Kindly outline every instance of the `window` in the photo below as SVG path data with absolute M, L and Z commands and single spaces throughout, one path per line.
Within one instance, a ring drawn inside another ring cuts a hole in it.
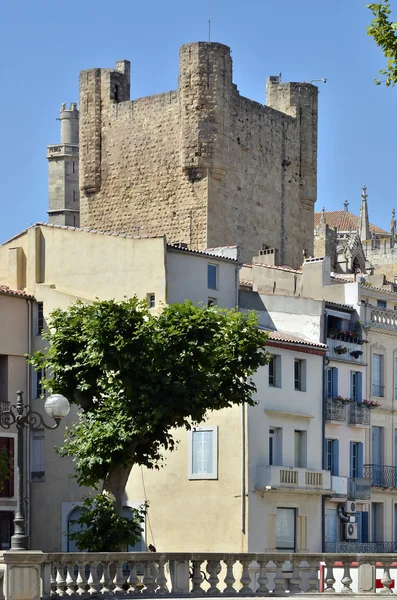
M 208 298 L 208 302 L 207 306 L 209 307 L 218 305 L 217 304 L 217 299 L 212 297 L 210 297 Z
M 14 533 L 13 521 L 14 517 L 14 513 L 10 511 L 5 511 L 1 510 L 0 513 L 0 550 L 2 551 L 10 549 L 11 543 L 11 537 Z
M 35 398 L 39 398 L 41 397 L 43 393 L 43 389 L 42 380 L 44 376 L 44 372 L 43 370 L 39 370 L 37 371 L 33 371 L 33 397 Z
M 79 523 L 77 523 L 78 519 L 83 515 L 86 510 L 83 506 L 78 505 L 70 512 L 67 523 L 67 552 L 78 552 L 77 546 L 75 541 L 70 539 L 70 534 L 81 530 L 81 527 Z
M 335 476 L 339 476 L 339 440 L 335 439 L 325 439 L 325 469 L 331 472 L 331 475 Z
M 44 430 L 31 430 L 31 453 L 30 464 L 31 482 L 43 482 L 45 478 L 45 470 L 44 447 Z
M 0 490 L 0 498 L 10 498 L 14 497 L 14 437 L 0 437 L 0 450 L 4 452 L 8 455 L 9 461 L 9 466 L 10 472 L 8 477 L 2 482 L 3 484 Z
M 156 303 L 155 302 L 155 294 L 151 293 L 149 294 L 147 294 L 147 299 L 149 307 L 150 308 L 154 308 Z
M 75 163 L 76 162 L 72 161 L 72 173 L 75 173 Z
M 207 267 L 208 287 L 210 289 L 217 289 L 217 265 L 212 264 L 208 264 Z
M 44 320 L 43 303 L 41 302 L 37 302 L 36 309 L 36 335 L 41 335 L 42 332 L 44 327 Z
M 305 382 L 306 376 L 306 361 L 301 359 L 295 359 L 294 368 L 294 384 L 295 390 L 302 391 L 306 390 Z
M 306 457 L 306 432 L 302 431 L 294 430 L 294 466 L 298 468 L 302 468 L 306 467 L 307 460 Z
M 383 355 L 377 354 L 373 354 L 372 359 L 372 393 L 374 396 L 383 397 L 384 395 L 384 384 L 383 386 L 384 378 L 384 359 Z
M 327 398 L 336 398 L 338 395 L 338 368 L 333 367 L 327 369 Z
M 296 542 L 296 508 L 277 508 L 276 519 L 276 549 L 295 552 Z
M 77 201 L 76 200 L 76 192 L 77 191 L 73 190 L 73 202 Z
M 269 466 L 276 465 L 281 465 L 281 432 L 282 432 L 281 428 L 277 428 L 271 427 L 269 430 L 269 445 L 268 449 L 269 453 Z
M 359 478 L 363 477 L 363 444 L 356 442 L 350 442 L 350 478 Z
M 377 307 L 385 309 L 387 308 L 387 302 L 384 300 L 377 300 Z
M 269 386 L 274 387 L 281 387 L 281 355 L 273 355 L 270 357 L 269 368 Z
M 362 402 L 362 373 L 358 372 L 350 371 L 350 397 L 355 401 L 359 403 Z
M 397 401 L 397 358 L 395 358 L 395 373 L 394 377 L 395 377 L 394 382 L 395 394 L 394 392 L 394 397 Z
M 189 479 L 217 479 L 218 475 L 218 456 L 217 427 L 204 426 L 195 428 L 189 432 L 189 471 L 188 473 Z

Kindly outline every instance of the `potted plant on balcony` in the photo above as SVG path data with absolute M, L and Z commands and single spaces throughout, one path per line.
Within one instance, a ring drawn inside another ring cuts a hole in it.
M 361 403 L 362 405 L 370 409 L 373 409 L 381 406 L 379 402 L 375 400 L 371 400 L 364 399 Z
M 360 357 L 363 353 L 363 351 L 361 350 L 354 350 L 350 352 L 350 355 L 356 359 Z
M 341 345 L 339 345 L 335 347 L 334 350 L 336 353 L 336 354 L 340 355 L 345 354 L 349 352 L 349 348 L 346 348 L 348 347 Z

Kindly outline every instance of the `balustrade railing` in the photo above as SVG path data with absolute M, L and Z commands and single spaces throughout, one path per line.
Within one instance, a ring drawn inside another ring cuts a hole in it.
M 69 154 L 70 155 L 78 156 L 79 152 L 79 146 L 71 144 L 58 144 L 56 145 L 52 145 L 48 146 L 47 151 L 47 157 L 51 157 L 53 156 Z
M 325 542 L 325 551 L 331 553 L 373 553 L 391 553 L 395 552 L 397 548 L 397 544 L 393 542 Z
M 366 406 L 362 404 L 354 404 L 356 403 L 350 405 L 349 410 L 349 424 L 365 426 L 369 426 L 371 422 L 370 413 L 370 409 Z
M 336 399 L 332 398 L 327 398 L 326 403 L 326 420 L 329 421 L 346 422 L 346 406 L 340 401 Z
M 31 552 L 4 553 L 4 576 L 12 593 L 7 599 L 39 597 L 43 600 L 60 597 L 108 599 L 113 597 L 130 598 L 136 595 L 157 596 L 200 597 L 217 594 L 247 596 L 293 596 L 304 593 L 316 595 L 339 592 L 343 594 L 362 591 L 360 568 L 368 565 L 378 573 L 383 587 L 380 591 L 389 593 L 392 580 L 389 569 L 397 567 L 397 558 L 395 554 L 369 554 L 345 553 L 343 546 L 337 544 L 338 552 L 325 554 L 265 553 L 258 554 L 210 553 L 75 553 L 44 554 Z M 363 572 L 366 592 L 375 592 L 367 582 L 372 580 Z M 345 544 L 352 550 L 355 546 L 361 551 L 363 544 Z M 32 571 L 40 573 L 40 579 L 31 576 Z
M 387 488 L 392 489 L 397 487 L 397 467 L 385 465 L 365 464 L 364 467 L 364 476 L 369 482 L 372 487 L 376 487 Z
M 381 309 L 375 307 L 371 309 L 371 322 L 379 327 L 391 329 L 397 329 L 397 311 L 389 309 Z

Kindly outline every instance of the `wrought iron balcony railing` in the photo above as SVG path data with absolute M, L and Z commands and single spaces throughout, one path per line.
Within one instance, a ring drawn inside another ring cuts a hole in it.
M 360 478 L 350 478 L 348 481 L 348 498 L 351 500 L 370 500 L 371 496 L 371 484 L 369 480 L 364 477 Z
M 345 422 L 346 418 L 346 406 L 340 401 L 333 398 L 328 398 L 326 402 L 326 420 L 329 421 Z
M 374 487 L 387 488 L 391 489 L 397 487 L 397 467 L 385 465 L 367 464 L 364 467 L 364 478 L 369 481 L 371 486 Z
M 366 405 L 362 404 L 351 404 L 349 408 L 349 424 L 361 426 L 369 426 L 371 422 L 370 413 L 370 409 Z
M 397 549 L 397 543 L 393 542 L 325 542 L 325 552 L 330 553 L 394 553 Z

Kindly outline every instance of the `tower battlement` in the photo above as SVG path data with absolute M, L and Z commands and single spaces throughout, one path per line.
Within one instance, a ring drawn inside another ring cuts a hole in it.
M 80 165 L 81 225 L 126 232 L 134 226 L 148 233 L 165 233 L 170 241 L 183 241 L 193 249 L 240 244 L 243 259 L 250 260 L 261 248 L 278 248 L 281 263 L 297 266 L 304 249 L 310 255 L 313 251 L 313 218 L 316 195 L 317 149 L 317 87 L 303 83 L 282 83 L 276 78 L 269 79 L 267 85 L 267 106 L 241 96 L 233 82 L 231 52 L 228 46 L 211 42 L 195 42 L 181 47 L 179 55 L 179 73 L 177 90 L 130 101 L 130 62 L 118 61 L 115 69 L 91 69 L 80 73 Z

